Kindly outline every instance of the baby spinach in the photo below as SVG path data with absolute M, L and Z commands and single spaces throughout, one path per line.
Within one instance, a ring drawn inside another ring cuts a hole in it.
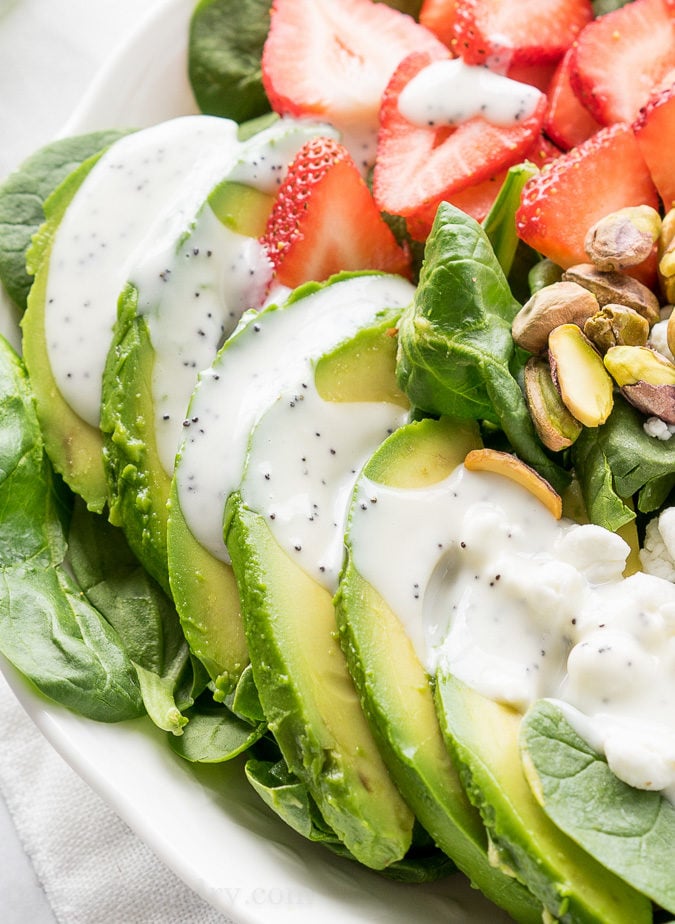
M 524 717 L 520 734 L 524 768 L 533 791 L 544 809 L 557 826 L 606 867 L 670 912 L 675 912 L 675 883 L 672 872 L 675 867 L 675 806 L 658 793 L 635 789 L 615 777 L 605 761 L 574 730 L 555 702 L 543 700 L 536 703 Z
M 269 27 L 269 13 L 272 0 L 202 0 L 197 5 L 191 18 L 188 52 L 188 72 L 194 94 L 201 111 L 207 114 L 231 118 L 238 122 L 252 119 L 269 111 L 270 107 L 262 84 L 261 63 L 262 51 Z
M 24 161 L 0 186 L 0 279 L 10 297 L 21 311 L 25 310 L 26 302 L 32 279 L 26 268 L 26 255 L 33 235 L 45 220 L 43 205 L 46 199 L 76 167 L 123 135 L 122 130 L 96 132 L 55 141 L 42 148 Z
M 517 376 L 522 359 L 516 351 L 511 335 L 511 323 L 520 306 L 514 297 L 485 231 L 475 220 L 445 201 L 439 207 L 429 239 L 415 297 L 399 323 L 398 383 L 416 407 L 430 414 L 485 421 L 501 427 L 515 450 L 558 489 L 567 483 L 566 473 L 548 457 L 537 437 Z
M 591 521 L 614 531 L 633 519 L 636 514 L 624 501 L 637 493 L 637 508 L 642 513 L 651 513 L 661 506 L 675 484 L 675 446 L 671 441 L 663 442 L 647 435 L 643 428 L 644 417 L 618 396 L 613 411 L 605 424 L 597 428 L 585 428 L 572 448 L 572 458 Z
M 45 695 L 90 718 L 113 722 L 142 715 L 143 707 L 135 670 L 114 629 L 83 596 L 79 587 L 61 563 L 66 549 L 63 508 L 57 485 L 45 456 L 25 367 L 6 341 L 0 341 L 0 412 L 3 422 L 0 441 L 0 508 L 3 525 L 0 543 L 0 652 Z
M 178 734 L 187 721 L 181 711 L 191 705 L 206 683 L 205 672 L 190 654 L 174 605 L 160 587 L 139 564 L 119 529 L 111 525 L 104 517 L 90 513 L 82 502 L 77 499 L 68 536 L 67 562 L 82 592 L 116 631 L 136 670 L 146 711 L 158 727 Z
M 170 736 L 169 742 L 174 752 L 190 762 L 209 763 L 219 763 L 231 759 L 248 750 L 267 730 L 264 722 L 254 726 L 237 717 L 224 706 L 211 702 L 192 707 L 187 712 L 188 723 L 180 736 Z

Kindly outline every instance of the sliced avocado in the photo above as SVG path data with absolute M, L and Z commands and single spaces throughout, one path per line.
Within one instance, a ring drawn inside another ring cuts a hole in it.
M 172 484 L 169 501 L 168 560 L 172 593 L 186 638 L 195 656 L 203 663 L 213 683 L 215 699 L 221 700 L 232 691 L 249 660 L 238 589 L 231 565 L 215 557 L 198 542 L 185 521 L 177 494 L 175 480 Z
M 30 376 L 47 453 L 55 469 L 74 492 L 82 497 L 91 511 L 102 512 L 107 500 L 107 487 L 102 454 L 103 445 L 100 431 L 82 419 L 63 398 L 52 374 L 45 334 L 45 303 L 50 254 L 54 235 L 63 215 L 85 178 L 101 155 L 97 154 L 72 172 L 44 203 L 46 220 L 36 235 L 28 257 L 28 270 L 36 276 L 28 296 L 28 306 L 21 323 L 23 335 L 23 354 Z
M 553 824 L 536 800 L 524 775 L 519 748 L 520 714 L 508 707 L 486 698 L 450 675 L 439 672 L 436 679 L 436 701 L 438 714 L 446 740 L 460 770 L 468 795 L 481 812 L 500 864 L 511 871 L 541 900 L 549 917 L 559 921 L 601 924 L 646 924 L 653 920 L 650 901 L 604 867 Z
M 371 735 L 336 635 L 332 594 L 294 563 L 276 541 L 264 516 L 246 508 L 238 492 L 229 497 L 227 542 L 240 588 L 249 650 L 255 679 L 268 724 L 292 773 L 307 787 L 325 819 L 353 855 L 370 868 L 383 869 L 405 855 L 412 839 L 413 816 L 395 788 Z
M 224 498 L 239 486 L 245 465 L 247 440 L 260 415 L 274 402 L 296 363 L 311 357 L 316 365 L 316 379 L 322 381 L 320 395 L 328 400 L 348 400 L 349 373 L 345 371 L 344 356 L 351 349 L 373 356 L 382 351 L 390 371 L 396 342 L 390 335 L 402 307 L 414 291 L 407 281 L 374 273 L 341 274 L 324 284 L 310 283 L 293 292 L 283 305 L 269 305 L 262 312 L 250 315 L 224 344 L 209 370 L 201 374 L 190 405 L 184 443 L 177 457 L 170 501 L 168 529 L 168 557 L 172 591 L 188 642 L 209 672 L 219 697 L 227 695 L 248 661 L 237 587 L 222 538 Z M 405 400 L 390 382 L 386 393 L 398 406 Z M 373 307 L 374 299 L 385 302 L 380 311 Z M 237 402 L 245 395 L 247 404 L 240 409 Z M 197 426 L 191 425 L 193 415 L 201 419 Z M 334 375 L 319 372 L 333 366 Z
M 377 592 L 358 572 L 351 551 L 349 529 L 346 536 L 347 556 L 335 602 L 341 641 L 367 716 L 390 771 L 405 799 L 434 840 L 484 894 L 518 921 L 540 922 L 542 906 L 520 883 L 489 864 L 487 835 L 479 814 L 467 799 L 457 772 L 444 743 L 435 710 L 431 682 L 397 616 Z M 477 428 L 472 422 L 427 419 L 397 430 L 372 457 L 363 470 L 363 477 L 392 487 L 418 489 L 443 481 L 471 450 L 481 444 Z
M 170 592 L 167 552 L 167 508 L 172 472 L 162 460 L 158 444 L 153 376 L 156 355 L 147 313 L 139 309 L 139 288 L 130 282 L 123 291 L 118 304 L 118 316 L 104 374 L 102 394 L 101 423 L 105 445 L 104 455 L 110 495 L 110 520 L 123 528 L 130 545 L 141 562 L 166 591 Z M 243 233 L 237 223 L 239 219 L 247 227 L 246 238 L 261 234 L 273 200 L 270 196 L 238 183 L 218 185 L 196 217 L 191 233 L 181 235 L 176 244 L 176 255 L 190 254 L 195 233 L 214 200 L 220 210 L 218 218 L 236 234 Z M 195 257 L 182 263 L 194 272 L 194 290 L 202 291 L 200 306 L 203 310 L 211 289 L 218 304 L 216 309 L 209 301 L 210 316 L 223 311 L 222 297 L 210 278 L 197 275 L 205 270 Z M 230 328 L 222 326 L 213 331 L 212 358 L 218 347 L 218 339 L 229 334 L 239 319 L 239 312 L 232 311 L 227 319 Z M 165 421 L 174 431 L 187 414 L 189 395 L 173 415 L 180 414 L 180 421 Z M 176 366 L 176 379 L 184 370 L 185 354 L 173 353 L 169 356 Z M 187 314 L 186 327 L 202 323 Z M 195 369 L 190 379 L 193 387 L 199 370 Z M 207 257 L 204 262 L 210 270 L 212 261 Z M 209 336 L 204 323 L 203 341 Z

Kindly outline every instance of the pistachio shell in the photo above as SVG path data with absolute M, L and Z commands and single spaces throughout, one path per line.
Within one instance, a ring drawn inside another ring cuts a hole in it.
M 658 298 L 650 289 L 632 277 L 620 272 L 603 272 L 591 264 L 578 264 L 566 270 L 563 276 L 564 280 L 573 281 L 586 288 L 596 296 L 600 307 L 610 304 L 624 305 L 632 308 L 645 317 L 651 326 L 660 319 L 660 307 Z
M 535 428 L 544 445 L 552 451 L 560 451 L 571 446 L 583 430 L 582 425 L 567 409 L 553 380 L 548 362 L 544 358 L 532 356 L 527 362 L 524 372 L 525 395 Z
M 562 400 L 572 415 L 585 426 L 592 427 L 598 426 L 606 421 L 613 407 L 613 382 L 604 365 L 602 358 L 579 327 L 573 324 L 564 324 L 552 331 L 549 340 L 549 354 L 554 380 L 560 392 Z
M 599 307 L 597 300 L 587 289 L 573 282 L 560 281 L 538 290 L 518 312 L 512 324 L 512 335 L 515 342 L 524 349 L 535 354 L 546 349 L 549 333 L 556 327 L 565 323 L 574 323 L 581 326 Z
M 661 232 L 661 219 L 659 213 L 650 206 L 642 205 L 623 208 L 611 213 L 593 225 L 586 235 L 584 248 L 591 262 L 599 269 L 605 271 L 619 271 L 639 264 L 649 257 Z

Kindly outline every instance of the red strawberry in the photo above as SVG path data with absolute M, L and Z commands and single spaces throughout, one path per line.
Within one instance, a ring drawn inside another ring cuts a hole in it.
M 449 48 L 454 50 L 456 42 L 455 29 L 457 0 L 424 0 L 420 9 L 419 22 L 432 32 Z
M 271 11 L 271 25 L 262 55 L 262 80 L 272 108 L 280 114 L 311 117 L 330 122 L 343 133 L 343 139 L 358 161 L 372 161 L 380 100 L 389 79 L 399 62 L 413 50 L 440 51 L 444 47 L 429 31 L 408 16 L 382 3 L 374 3 L 370 0 L 274 0 Z M 365 145 L 365 157 L 359 153 L 360 145 Z
M 570 81 L 572 62 L 575 51 L 571 47 L 558 66 L 548 91 L 549 104 L 544 123 L 544 130 L 554 143 L 564 150 L 568 150 L 584 141 L 601 127 L 596 120 L 581 102 L 574 92 Z
M 607 125 L 617 122 L 633 122 L 650 97 L 675 81 L 675 13 L 669 0 L 635 0 L 626 5 L 600 17 L 586 27 L 579 37 L 571 64 L 571 77 L 573 89 L 599 123 Z
M 485 64 L 504 71 L 509 65 L 557 62 L 593 16 L 590 0 L 457 0 L 453 14 L 456 43 L 451 46 L 469 64 Z
M 527 83 L 538 88 L 543 92 L 547 93 L 558 64 L 553 63 L 544 63 L 542 64 L 515 64 L 509 67 L 506 73 L 509 78 L 519 82 Z
M 644 109 L 633 126 L 635 135 L 656 187 L 667 211 L 675 204 L 675 171 L 673 167 L 673 153 L 675 149 L 675 86 L 671 86 L 653 99 Z
M 408 121 L 401 113 L 398 104 L 400 94 L 409 81 L 431 62 L 430 54 L 418 53 L 410 56 L 399 66 L 384 94 L 380 116 L 381 123 L 373 182 L 374 197 L 382 211 L 409 217 L 435 210 L 438 203 L 463 189 L 481 182 L 520 160 L 539 136 L 545 108 L 545 98 L 543 94 L 533 115 L 509 126 L 494 125 L 481 117 L 474 117 L 454 128 L 446 126 L 418 126 Z
M 306 281 L 322 281 L 340 270 L 374 269 L 410 276 L 410 258 L 408 252 L 398 245 L 390 229 L 379 213 L 371 194 L 355 163 L 345 148 L 334 139 L 317 137 L 307 142 L 296 155 L 280 188 L 262 240 L 275 269 L 277 282 L 293 288 Z
M 658 208 L 658 196 L 630 126 L 619 124 L 600 130 L 585 142 L 553 161 L 527 183 L 523 191 L 520 207 L 515 216 L 519 235 L 526 243 L 564 268 L 587 260 L 583 244 L 587 230 L 599 219 L 621 207 L 644 204 Z
M 468 214 L 477 221 L 482 222 L 488 214 L 507 175 L 509 167 L 475 185 L 462 190 L 447 197 L 447 201 Z M 425 212 L 407 220 L 408 233 L 415 240 L 425 242 L 431 230 L 437 209 L 436 205 Z M 559 156 L 561 152 L 545 138 L 541 137 L 533 147 L 522 159 L 530 161 L 538 166 L 542 166 Z

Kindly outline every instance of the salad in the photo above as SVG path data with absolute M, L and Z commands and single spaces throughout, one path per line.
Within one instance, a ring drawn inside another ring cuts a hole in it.
M 6 468 L 3 651 L 46 694 L 85 715 L 110 722 L 146 712 L 187 761 L 219 762 L 244 754 L 246 777 L 270 808 L 308 838 L 343 856 L 412 883 L 450 875 L 455 866 L 517 920 L 649 920 L 674 908 L 667 859 L 673 840 L 667 746 L 654 756 L 622 714 L 610 743 L 597 733 L 617 678 L 668 729 L 661 702 L 644 697 L 651 687 L 668 702 L 672 362 L 668 359 L 668 203 L 673 202 L 660 142 L 668 126 L 670 43 L 649 53 L 649 100 L 616 88 L 621 61 L 593 62 L 622 27 L 631 42 L 672 29 L 669 4 L 641 0 L 605 11 L 556 3 L 556 27 L 539 32 L 534 51 L 528 26 L 505 41 L 493 5 L 424 3 L 419 25 L 385 6 L 345 0 L 335 21 L 326 5 L 276 2 L 269 32 L 266 5 L 247 9 L 245 35 L 225 3 L 200 3 L 192 20 L 191 77 L 206 114 L 137 132 L 100 133 L 56 143 L 2 189 L 7 203 L 29 176 L 38 177 L 40 207 L 2 248 L 3 279 L 24 316 L 24 363 L 4 349 Z M 447 613 L 460 607 L 491 611 L 464 585 L 458 549 L 476 548 L 476 579 L 492 569 L 507 633 L 484 627 L 463 636 Z M 317 110 L 306 75 L 325 69 L 335 81 L 343 51 L 368 62 L 365 23 L 389 39 L 379 43 L 373 94 L 361 72 L 356 100 L 342 88 Z M 435 527 L 430 513 L 414 545 L 429 541 L 440 551 L 409 568 L 421 512 L 465 491 L 451 479 L 488 491 Z M 443 90 L 473 100 L 474 110 L 439 112 L 424 103 Z M 287 51 L 303 27 L 317 56 L 293 68 Z M 528 525 L 515 559 L 495 544 L 495 536 Z M 402 577 L 410 571 L 411 600 L 404 605 L 378 567 Z M 240 52 L 220 59 L 202 36 L 223 27 L 223 46 Z M 545 570 L 513 582 L 522 560 L 543 559 Z M 76 294 L 70 260 L 95 271 Z M 414 509 L 408 532 L 394 540 L 403 502 Z M 502 602 L 530 592 L 526 620 Z M 321 42 L 336 29 L 342 51 L 332 60 Z M 226 87 L 209 100 L 214 67 Z M 518 660 L 533 643 L 544 647 L 524 666 Z M 489 120 L 474 114 L 496 97 Z M 611 265 L 597 256 L 609 239 Z

